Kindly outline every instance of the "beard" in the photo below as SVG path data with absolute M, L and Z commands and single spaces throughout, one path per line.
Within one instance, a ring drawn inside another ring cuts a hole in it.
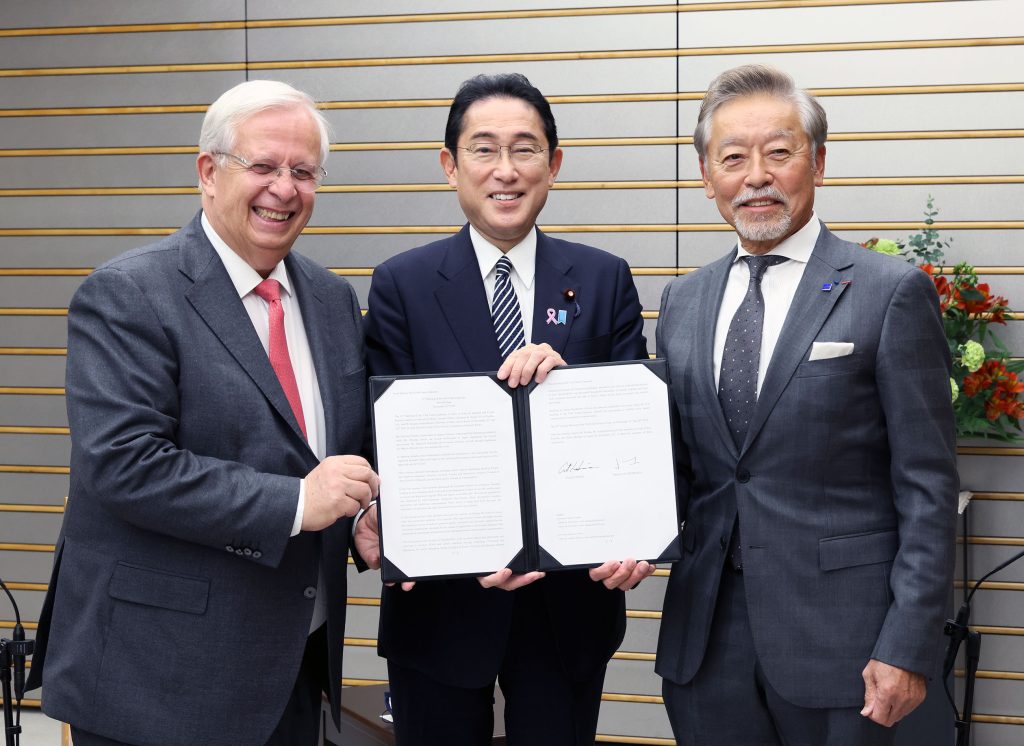
M 777 240 L 787 236 L 791 228 L 792 218 L 788 199 L 784 194 L 773 187 L 765 187 L 758 189 L 745 191 L 735 197 L 732 201 L 735 231 L 745 240 L 758 243 Z M 781 204 L 781 212 L 759 215 L 747 215 L 740 210 L 741 204 L 757 199 L 773 199 Z

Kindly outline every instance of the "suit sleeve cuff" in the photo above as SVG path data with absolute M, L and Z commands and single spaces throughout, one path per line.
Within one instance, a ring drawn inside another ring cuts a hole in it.
M 294 537 L 300 533 L 301 529 L 304 511 L 305 479 L 301 479 L 297 505 L 292 527 L 290 537 Z

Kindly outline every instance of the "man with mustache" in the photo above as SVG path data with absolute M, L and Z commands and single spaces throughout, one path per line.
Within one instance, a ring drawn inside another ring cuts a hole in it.
M 694 137 L 706 194 L 738 233 L 738 246 L 723 258 L 672 282 L 664 291 L 657 333 L 658 356 L 668 359 L 678 428 L 683 557 L 672 569 L 664 607 L 656 667 L 674 732 L 680 743 L 749 746 L 771 744 L 830 746 L 893 743 L 893 725 L 919 704 L 940 657 L 937 643 L 951 583 L 958 483 L 949 377 L 950 360 L 933 284 L 927 274 L 896 258 L 879 255 L 833 236 L 813 211 L 815 187 L 823 184 L 827 122 L 821 105 L 778 70 L 752 65 L 726 71 L 712 83 L 703 101 Z

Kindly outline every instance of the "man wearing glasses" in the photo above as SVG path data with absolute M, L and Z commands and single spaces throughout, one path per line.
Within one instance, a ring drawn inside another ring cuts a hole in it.
M 81 285 L 69 308 L 67 400 L 72 442 L 70 496 L 40 626 L 30 689 L 45 682 L 44 711 L 71 724 L 76 744 L 317 744 L 322 692 L 328 692 L 338 721 L 350 519 L 377 492 L 377 476 L 358 454 L 365 432 L 365 381 L 358 300 L 347 282 L 290 250 L 311 215 L 329 145 L 326 123 L 308 96 L 282 83 L 252 80 L 228 91 L 210 106 L 203 123 L 197 165 L 203 210 L 187 226 L 155 244 L 127 253 L 101 266 Z
M 547 236 L 534 225 L 563 162 L 554 119 L 545 97 L 522 75 L 477 76 L 461 85 L 450 110 L 440 162 L 469 222 L 457 235 L 401 254 L 379 265 L 374 272 L 366 321 L 368 368 L 373 375 L 428 374 L 495 371 L 513 387 L 543 380 L 554 365 L 646 359 L 640 302 L 626 262 L 604 251 Z M 504 693 L 506 734 L 510 745 L 593 744 L 606 664 L 624 636 L 624 591 L 655 570 L 646 562 L 611 560 L 595 570 L 515 575 L 507 568 L 486 577 L 428 581 L 383 589 L 379 653 L 387 657 L 397 741 L 400 746 L 474 746 L 491 743 L 495 679 Z M 375 507 L 357 526 L 357 540 L 376 529 Z

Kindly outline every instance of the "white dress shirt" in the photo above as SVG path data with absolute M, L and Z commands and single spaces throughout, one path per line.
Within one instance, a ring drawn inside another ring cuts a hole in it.
M 508 256 L 513 268 L 510 277 L 518 299 L 523 322 L 526 344 L 531 343 L 535 288 L 534 283 L 535 277 L 537 238 L 536 228 L 531 229 L 521 242 L 504 253 L 485 238 L 470 224 L 470 236 L 483 279 L 489 311 L 492 306 L 496 279 L 496 265 L 502 256 Z
M 284 324 L 290 359 L 298 388 L 308 443 L 319 461 L 326 456 L 324 409 L 312 356 L 296 293 L 283 261 L 275 266 L 267 278 L 277 280 L 281 286 L 281 301 L 284 314 Z M 204 213 L 201 217 L 202 227 L 224 265 L 263 346 L 269 357 L 269 304 L 253 291 L 265 279 L 223 241 L 213 228 Z M 324 583 L 321 569 L 311 629 L 316 630 L 326 619 L 326 606 L 323 599 Z M 300 532 L 303 517 L 305 484 L 304 478 L 301 482 L 297 504 L 290 536 L 295 536 Z
M 819 235 L 821 225 L 813 212 L 805 225 L 770 251 L 768 255 L 786 257 L 790 260 L 767 268 L 760 282 L 764 302 L 764 316 L 756 390 L 758 394 L 800 281 Z M 723 352 L 730 324 L 746 293 L 750 278 L 748 265 L 741 258 L 752 255 L 743 249 L 737 236 L 737 250 L 731 266 L 716 325 L 714 348 L 714 371 L 716 390 L 719 382 Z

